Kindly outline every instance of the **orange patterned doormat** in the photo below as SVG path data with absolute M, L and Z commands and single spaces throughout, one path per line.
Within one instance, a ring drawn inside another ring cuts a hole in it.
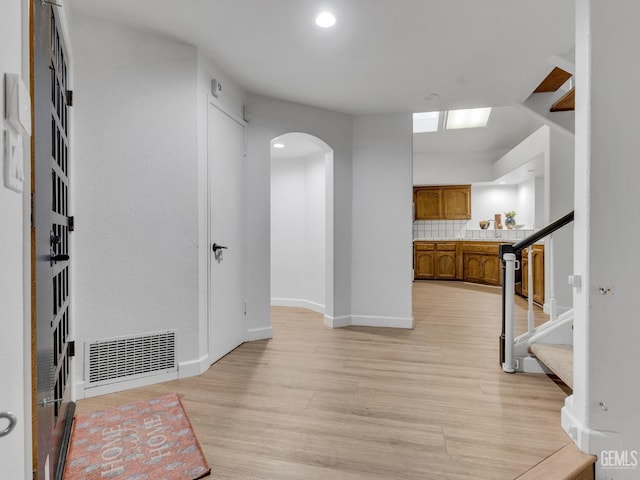
M 114 479 L 119 480 L 196 480 L 207 476 L 211 472 L 180 399 L 173 393 L 155 399 L 128 404 L 92 413 L 75 415 L 69 450 L 66 462 L 64 480 Z

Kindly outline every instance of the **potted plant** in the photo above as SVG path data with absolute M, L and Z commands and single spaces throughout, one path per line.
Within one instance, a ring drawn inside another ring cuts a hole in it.
M 516 223 L 515 218 L 516 212 L 514 211 L 508 211 L 510 212 L 505 212 L 505 224 L 508 229 L 511 229 L 515 227 Z

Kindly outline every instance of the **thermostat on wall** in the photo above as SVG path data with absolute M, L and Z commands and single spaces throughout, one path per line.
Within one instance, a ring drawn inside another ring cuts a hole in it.
M 28 89 L 19 75 L 6 73 L 5 76 L 5 116 L 8 122 L 13 128 L 17 134 L 31 136 L 31 109 L 30 98 Z

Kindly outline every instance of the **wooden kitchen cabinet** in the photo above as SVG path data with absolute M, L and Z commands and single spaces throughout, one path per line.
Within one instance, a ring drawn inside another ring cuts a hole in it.
M 541 305 L 544 305 L 544 279 L 545 275 L 544 268 L 544 245 L 533 245 L 532 252 L 532 258 L 533 268 L 532 272 L 533 282 L 533 301 Z M 522 275 L 521 291 L 519 293 L 526 298 L 528 298 L 528 273 L 529 269 L 528 252 L 526 249 L 522 251 L 521 267 Z
M 468 282 L 485 284 L 490 285 L 502 285 L 502 267 L 499 255 L 499 244 L 486 242 L 482 243 L 477 243 L 465 242 L 462 248 L 463 260 L 463 279 Z
M 414 187 L 414 198 L 415 220 L 467 220 L 471 219 L 471 185 L 456 185 L 454 186 L 438 186 Z
M 414 242 L 414 277 L 417 279 L 435 279 L 435 243 L 421 242 Z
M 458 251 L 460 247 L 460 242 L 424 242 L 418 241 L 414 243 L 414 277 L 417 279 L 457 279 L 459 270 L 458 265 Z
M 414 188 L 414 197 L 415 219 L 418 220 L 438 220 L 442 218 L 442 192 L 440 188 L 422 187 Z

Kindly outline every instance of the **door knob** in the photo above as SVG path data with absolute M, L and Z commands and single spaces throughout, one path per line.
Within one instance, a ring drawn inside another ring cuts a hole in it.
M 0 437 L 3 437 L 9 434 L 14 428 L 17 422 L 17 419 L 15 415 L 9 412 L 1 412 L 0 415 L 0 419 L 4 419 L 8 421 L 8 425 L 4 430 L 0 431 Z
M 228 247 L 220 245 L 216 244 L 218 243 L 213 243 L 212 247 L 212 251 L 215 253 L 223 249 L 227 249 Z

